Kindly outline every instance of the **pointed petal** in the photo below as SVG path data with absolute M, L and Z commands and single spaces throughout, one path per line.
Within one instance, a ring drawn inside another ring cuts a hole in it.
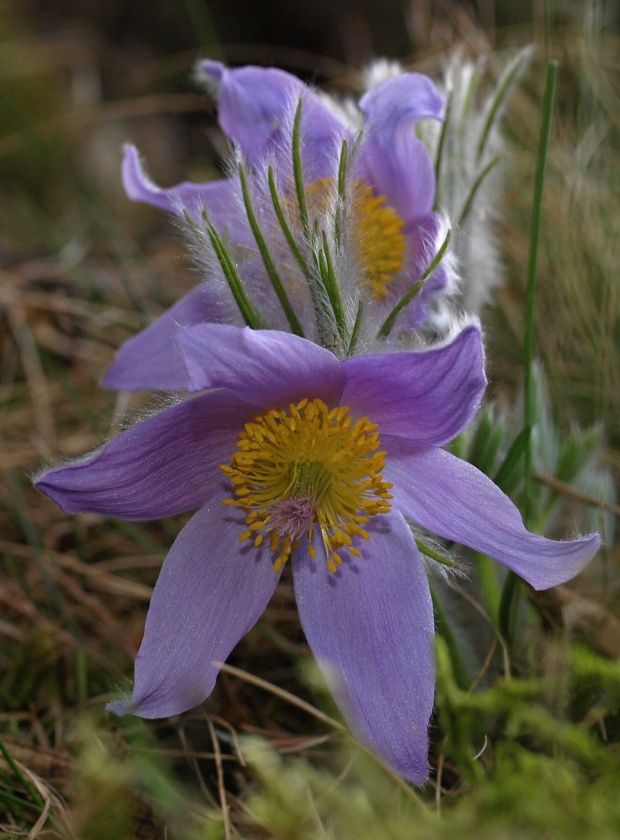
M 46 472 L 35 481 L 37 488 L 55 501 L 67 513 L 92 512 L 129 520 L 143 520 L 159 518 L 198 508 L 210 498 L 223 477 L 218 466 L 228 460 L 235 449 L 237 434 L 256 411 L 256 407 L 242 402 L 227 394 L 214 392 L 205 394 L 165 410 L 123 432 L 101 449 L 63 467 Z
M 407 222 L 432 210 L 435 198 L 435 179 L 433 166 L 425 145 L 414 134 L 414 124 L 422 117 L 440 118 L 443 110 L 443 98 L 432 81 L 428 77 L 415 73 L 404 73 L 370 89 L 360 101 L 360 107 L 367 117 L 367 129 L 359 151 L 359 163 L 364 179 L 373 186 L 377 193 L 385 196 L 403 220 Z
M 301 95 L 304 85 L 299 79 L 279 69 L 250 66 L 229 70 L 219 62 L 208 60 L 200 63 L 200 74 L 210 78 L 219 90 L 218 97 L 218 114 L 220 126 L 227 136 L 237 144 L 252 164 L 256 165 L 277 141 L 281 133 L 282 123 L 293 102 Z
M 189 390 L 189 377 L 186 365 L 176 342 L 178 329 L 204 322 L 231 323 L 238 318 L 237 311 L 225 301 L 215 285 L 206 281 L 191 291 L 149 326 L 125 342 L 118 351 L 115 359 L 103 378 L 103 384 L 110 388 L 127 391 L 148 390 Z
M 336 575 L 326 569 L 324 552 L 317 542 L 317 559 L 313 561 L 299 551 L 295 556 L 293 569 L 295 589 L 301 621 L 306 637 L 342 712 L 354 733 L 385 762 L 405 778 L 417 783 L 423 782 L 427 773 L 428 727 L 434 695 L 433 610 L 425 572 L 411 533 L 402 516 L 394 513 L 375 517 L 369 525 L 370 541 L 360 544 L 361 558 L 345 562 Z
M 229 179 L 203 183 L 182 182 L 169 188 L 159 188 L 145 173 L 136 147 L 130 144 L 125 144 L 121 171 L 124 189 L 130 199 L 146 203 L 170 213 L 182 214 L 185 209 L 199 220 L 203 209 L 207 210 L 213 223 L 219 230 L 223 230 L 237 212 L 237 205 L 234 193 L 234 184 Z
M 479 330 L 472 326 L 462 331 L 452 343 L 436 349 L 377 354 L 349 358 L 341 364 L 347 380 L 340 402 L 350 407 L 354 414 L 367 416 L 378 425 L 382 441 L 385 435 L 403 436 L 416 443 L 438 445 L 451 440 L 470 422 L 478 409 L 486 384 L 482 343 Z
M 394 439 L 381 442 L 388 448 L 384 478 L 393 483 L 394 506 L 421 526 L 447 539 L 453 540 L 492 557 L 516 573 L 538 590 L 561 584 L 577 575 L 592 558 L 600 546 L 600 538 L 596 533 L 576 540 L 556 541 L 528 532 L 524 527 L 520 513 L 510 499 L 487 477 L 471 465 L 440 449 L 417 449 L 407 441 Z
M 233 648 L 255 623 L 265 609 L 280 577 L 274 572 L 271 552 L 262 553 L 237 539 L 244 526 L 242 515 L 233 514 L 221 503 L 226 494 L 220 491 L 208 504 L 196 513 L 180 533 L 165 560 L 149 607 L 143 641 L 135 663 L 135 685 L 131 700 L 110 704 L 108 708 L 117 714 L 132 713 L 148 718 L 160 718 L 180 713 L 201 703 L 212 691 L 218 672 L 212 662 L 224 662 Z
M 244 400 L 268 408 L 304 399 L 322 398 L 327 404 L 336 404 L 345 381 L 339 362 L 333 354 L 313 343 L 290 333 L 268 330 L 255 330 L 224 325 L 202 324 L 180 331 L 178 342 L 188 367 L 192 390 L 222 387 Z
M 431 212 L 435 201 L 435 177 L 433 167 L 426 147 L 413 133 L 409 134 L 399 131 L 390 136 L 389 145 L 386 139 L 374 133 L 368 135 L 360 149 L 357 168 L 361 179 L 372 186 L 376 194 L 386 197 L 388 203 L 403 221 L 407 223 Z
M 279 69 L 248 66 L 228 70 L 220 62 L 204 61 L 199 65 L 199 72 L 219 91 L 218 108 L 220 125 L 229 138 L 239 145 L 243 153 L 254 166 L 258 166 L 269 152 L 278 151 L 284 134 L 288 130 L 299 98 L 303 95 L 303 138 L 314 158 L 333 148 L 333 137 L 342 133 L 343 127 L 311 90 L 295 77 Z M 311 178 L 319 177 L 313 165 Z M 290 146 L 284 153 L 290 159 Z
M 377 126 L 383 125 L 388 131 L 396 131 L 404 125 L 410 127 L 421 118 L 427 117 L 441 119 L 443 115 L 444 105 L 444 98 L 433 81 L 424 74 L 410 72 L 394 76 L 368 90 L 360 100 L 360 107 L 370 125 Z

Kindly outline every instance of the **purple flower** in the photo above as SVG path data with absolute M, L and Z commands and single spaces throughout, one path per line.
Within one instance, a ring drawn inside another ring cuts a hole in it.
M 385 81 L 366 92 L 348 120 L 295 77 L 276 69 L 250 66 L 228 71 L 220 62 L 203 61 L 199 73 L 218 94 L 219 124 L 238 150 L 247 175 L 249 195 L 265 237 L 301 325 L 297 333 L 325 345 L 337 329 L 321 324 L 320 292 L 311 288 L 321 260 L 320 249 L 330 248 L 339 294 L 349 307 L 341 317 L 351 328 L 359 308 L 362 315 L 361 337 L 369 348 L 376 338 L 376 328 L 433 261 L 448 232 L 443 219 L 434 211 L 435 183 L 433 167 L 426 146 L 415 136 L 415 123 L 423 118 L 441 119 L 444 101 L 433 82 L 423 74 L 405 73 Z M 183 217 L 187 214 L 200 226 L 203 211 L 231 249 L 232 260 L 249 295 L 263 315 L 263 325 L 273 329 L 291 329 L 261 259 L 247 213 L 238 171 L 234 168 L 227 180 L 202 184 L 182 183 L 166 189 L 159 188 L 144 174 L 135 146 L 126 146 L 122 170 L 127 195 Z M 208 237 L 193 235 L 193 247 L 207 279 L 149 327 L 125 343 L 103 381 L 108 386 L 125 390 L 172 389 L 185 374 L 182 355 L 174 340 L 179 328 L 208 321 L 243 325 Z M 394 333 L 420 328 L 435 297 L 456 282 L 449 258 L 442 260 L 412 301 L 399 316 Z M 305 199 L 310 219 L 305 229 L 301 223 L 293 160 L 294 115 L 301 100 L 299 139 Z M 295 260 L 277 217 L 267 176 L 270 166 L 279 201 L 307 271 Z
M 407 520 L 493 557 L 540 590 L 564 582 L 579 572 L 600 546 L 597 534 L 561 543 L 527 532 L 513 503 L 483 474 L 440 448 L 467 425 L 478 408 L 485 386 L 481 337 L 475 326 L 465 330 L 451 343 L 432 350 L 360 355 L 340 361 L 325 349 L 294 334 L 203 323 L 181 331 L 179 340 L 192 390 L 200 393 L 134 426 L 91 455 L 42 475 L 35 484 L 69 513 L 88 511 L 132 520 L 151 519 L 197 509 L 166 557 L 149 609 L 143 642 L 135 664 L 135 684 L 132 699 L 110 705 L 113 711 L 156 718 L 180 713 L 202 702 L 214 687 L 218 667 L 263 612 L 278 582 L 283 565 L 290 560 L 302 628 L 341 710 L 356 735 L 398 773 L 419 784 L 427 777 L 428 722 L 434 695 L 433 612 L 425 571 Z

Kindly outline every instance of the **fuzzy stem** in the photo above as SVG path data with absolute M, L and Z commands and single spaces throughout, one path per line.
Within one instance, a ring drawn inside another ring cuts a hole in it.
M 292 332 L 297 335 L 303 337 L 303 330 L 287 295 L 272 258 L 267 244 L 262 232 L 252 205 L 246 176 L 242 165 L 238 165 L 244 203 L 248 220 L 261 255 L 265 268 L 275 292 L 287 318 Z
M 477 177 L 472 186 L 460 216 L 459 222 L 459 226 L 463 225 L 470 211 L 478 191 L 486 177 L 490 172 L 500 161 L 500 157 L 496 156 L 487 164 Z
M 441 564 L 452 568 L 456 568 L 456 564 L 444 555 L 434 549 L 426 543 L 416 537 L 415 541 L 419 551 L 424 555 Z
M 353 356 L 357 343 L 361 326 L 363 314 L 363 304 L 361 300 L 359 300 L 355 321 L 350 336 L 346 356 Z
M 296 110 L 294 120 L 292 140 L 292 158 L 295 188 L 298 202 L 301 221 L 303 230 L 308 242 L 311 234 L 309 222 L 309 215 L 306 201 L 305 188 L 301 155 L 301 117 L 303 100 L 300 97 Z
M 203 219 L 209 239 L 229 286 L 231 292 L 246 324 L 253 329 L 265 328 L 261 317 L 255 310 L 244 289 L 243 285 L 230 256 L 219 234 L 203 211 Z M 195 234 L 203 240 L 204 236 L 188 212 L 184 211 L 185 219 Z
M 344 340 L 346 333 L 346 321 L 338 286 L 338 283 L 331 256 L 331 254 L 325 233 L 323 233 L 323 248 L 318 252 L 320 273 L 333 313 L 335 322 L 341 339 Z
M 288 224 L 281 205 L 278 194 L 273 171 L 273 167 L 270 166 L 268 172 L 269 187 L 273 205 L 277 218 L 290 249 L 293 255 L 304 275 L 309 279 L 311 275 L 308 265 L 296 242 L 292 232 Z
M 410 303 L 420 290 L 429 276 L 433 273 L 440 263 L 446 251 L 450 241 L 451 235 L 451 230 L 449 229 L 443 242 L 435 257 L 417 282 L 411 286 L 409 290 L 405 293 L 392 310 L 384 322 L 378 333 L 378 337 L 385 339 L 389 335 L 400 312 Z

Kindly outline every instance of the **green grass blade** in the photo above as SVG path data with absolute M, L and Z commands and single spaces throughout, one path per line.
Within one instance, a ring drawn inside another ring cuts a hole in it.
M 30 796 L 34 803 L 41 809 L 44 807 L 44 801 L 17 764 L 6 746 L 0 738 L 0 751 L 17 779 Z
M 534 188 L 534 194 L 525 309 L 524 366 L 524 428 L 533 427 L 536 419 L 535 414 L 533 371 L 534 337 L 534 320 L 538 254 L 542 225 L 543 199 L 551 131 L 559 65 L 556 60 L 548 63 L 544 97 L 541 133 L 539 143 L 537 165 Z M 525 503 L 524 518 L 526 525 L 531 517 L 532 472 L 532 453 L 529 441 L 524 450 L 525 476 Z
M 224 58 L 223 51 L 219 43 L 211 17 L 208 10 L 208 4 L 199 0 L 184 0 L 184 4 L 198 43 L 205 54 L 212 58 Z
M 526 426 L 517 436 L 510 447 L 501 465 L 493 478 L 494 483 L 501 487 L 513 473 L 529 444 L 531 433 L 531 426 Z
M 557 61 L 548 62 L 543 107 L 541 132 L 539 142 L 534 189 L 534 194 L 525 311 L 524 366 L 524 429 L 532 428 L 536 420 L 533 369 L 535 292 L 536 288 L 538 253 L 542 223 L 543 197 L 559 65 Z M 501 632 L 508 645 L 510 645 L 518 611 L 519 577 L 513 572 L 509 572 L 502 593 L 499 622 Z M 531 439 L 531 434 L 525 442 L 523 454 L 524 460 L 525 493 L 524 502 L 524 524 L 529 527 L 532 517 L 532 491 L 533 477 Z

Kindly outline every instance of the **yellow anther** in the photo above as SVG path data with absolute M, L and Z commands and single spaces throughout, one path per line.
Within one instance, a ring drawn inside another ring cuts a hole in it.
M 222 471 L 230 479 L 233 496 L 223 502 L 242 509 L 245 513 L 247 529 L 240 535 L 240 542 L 252 538 L 255 547 L 262 546 L 264 537 L 268 535 L 269 547 L 275 556 L 274 569 L 279 571 L 298 547 L 303 535 L 307 535 L 309 556 L 315 558 L 317 554 L 313 540 L 316 526 L 320 532 L 329 569 L 334 572 L 343 563 L 338 551 L 344 549 L 357 558 L 361 555 L 352 543 L 355 538 L 369 539 L 369 533 L 363 527 L 373 516 L 390 512 L 387 489 L 391 486 L 382 479 L 385 451 L 379 451 L 377 426 L 364 417 L 354 421 L 345 405 L 330 409 L 321 399 L 304 400 L 283 409 L 265 411 L 246 424 L 228 464 L 221 465 Z
M 407 244 L 404 232 L 404 222 L 387 202 L 385 196 L 376 196 L 370 187 L 361 181 L 357 181 L 353 191 L 353 212 L 355 244 L 364 281 L 372 296 L 378 300 L 387 296 L 390 285 L 398 273 L 404 266 Z

